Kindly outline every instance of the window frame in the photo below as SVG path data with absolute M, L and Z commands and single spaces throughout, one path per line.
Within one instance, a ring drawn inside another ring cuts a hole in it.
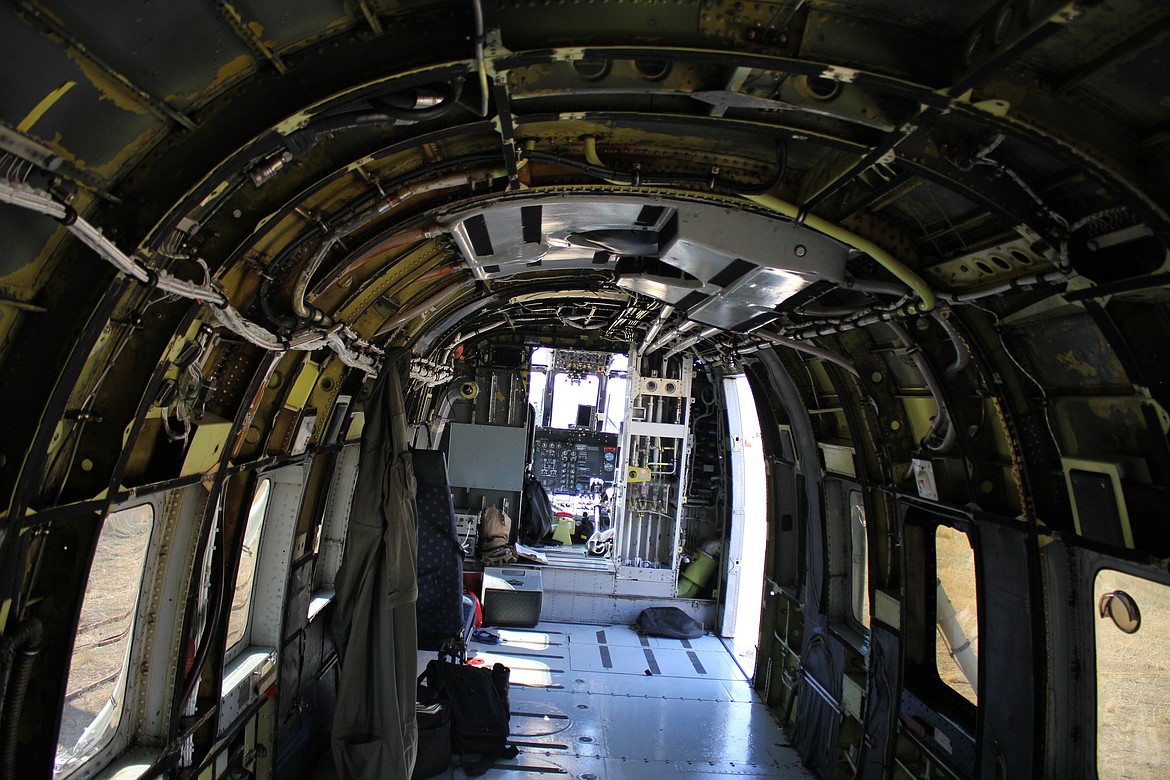
M 1107 571 L 1128 578 L 1140 580 L 1165 589 L 1170 595 L 1170 578 L 1165 571 L 1144 570 L 1131 562 L 1115 558 L 1102 558 L 1093 565 L 1085 577 L 1086 591 L 1091 597 L 1080 607 L 1088 612 L 1090 630 L 1086 641 L 1090 652 L 1091 682 L 1089 688 L 1093 694 L 1087 714 L 1093 726 L 1092 757 L 1094 776 L 1100 776 L 1101 758 L 1101 743 L 1100 722 L 1101 708 L 1100 695 L 1101 683 L 1099 677 L 1100 667 L 1098 631 L 1102 626 L 1112 631 L 1119 631 L 1108 618 L 1100 615 L 1099 608 L 1098 582 L 1102 574 Z M 1142 626 L 1146 625 L 1150 618 L 1149 609 L 1141 610 L 1142 605 L 1139 601 L 1138 606 L 1142 616 Z M 1110 774 L 1109 778 L 1118 776 Z
M 978 708 L 979 688 L 979 676 L 977 675 L 976 684 L 971 687 L 977 700 L 973 702 L 944 680 L 938 667 L 939 642 L 943 641 L 938 630 L 939 611 L 937 593 L 937 588 L 941 586 L 941 580 L 938 576 L 938 536 L 940 528 L 946 528 L 956 533 L 964 535 L 971 550 L 971 567 L 975 596 L 975 606 L 976 636 L 974 642 L 968 641 L 975 649 L 976 663 L 978 669 L 979 641 L 983 633 L 980 619 L 979 576 L 977 566 L 976 542 L 972 529 L 963 529 L 947 523 L 939 523 L 934 526 L 932 537 L 933 541 L 931 558 L 935 578 L 938 584 L 932 598 L 934 623 L 935 627 L 933 647 L 934 671 L 940 683 L 972 705 Z M 961 664 L 955 659 L 956 666 L 962 670 Z M 955 606 L 952 599 L 952 609 Z M 955 655 L 959 651 L 952 651 Z
M 265 525 L 276 485 L 267 475 L 258 473 L 251 491 L 251 497 L 248 503 L 248 513 L 240 539 L 239 555 L 236 556 L 234 575 L 232 581 L 231 594 L 226 617 L 227 622 L 224 628 L 225 645 L 223 661 L 226 667 L 251 644 L 252 624 L 257 582 L 265 538 Z M 257 495 L 264 484 L 268 484 L 268 491 L 264 501 L 264 511 L 259 517 L 259 529 L 252 567 L 252 580 L 249 590 L 248 600 L 242 633 L 237 640 L 229 644 L 233 613 L 230 605 L 235 599 L 242 560 L 243 542 L 247 537 L 252 518 L 252 514 Z
M 582 383 L 590 383 L 594 384 L 593 416 L 596 417 L 599 404 L 603 402 L 604 397 L 603 393 L 605 383 L 601 374 L 591 373 L 575 377 L 567 371 L 557 370 L 548 375 L 552 383 L 545 388 L 551 386 L 552 394 L 552 401 L 547 411 L 548 428 L 559 430 L 584 430 L 572 422 L 563 426 L 555 425 L 555 419 L 558 409 L 557 400 L 558 386 L 558 380 L 561 376 L 572 385 L 578 386 Z M 575 402 L 572 407 L 571 419 L 576 421 L 581 404 Z M 562 398 L 567 397 L 562 394 Z
M 821 490 L 827 561 L 828 612 L 833 632 L 856 651 L 865 654 L 870 628 L 856 617 L 854 610 L 854 579 L 853 538 L 852 497 L 859 494 L 866 519 L 864 564 L 866 603 L 869 607 L 869 617 L 872 622 L 872 591 L 869 580 L 869 552 L 870 542 L 868 528 L 869 509 L 865 490 L 859 482 L 849 478 L 828 476 L 822 481 Z
M 984 634 L 982 602 L 979 583 L 978 530 L 971 518 L 964 515 L 946 513 L 936 506 L 927 507 L 904 503 L 902 507 L 903 519 L 902 539 L 903 555 L 903 624 L 906 688 L 970 735 L 974 735 L 979 707 L 942 680 L 937 665 L 937 645 L 939 641 L 937 623 L 937 530 L 939 526 L 946 526 L 967 536 L 974 554 L 977 638 L 976 653 L 980 656 L 979 644 Z M 976 686 L 977 699 L 980 692 Z
M 100 747 L 93 751 L 80 763 L 58 774 L 54 768 L 51 777 L 55 780 L 85 780 L 97 775 L 128 748 L 139 717 L 139 701 L 149 680 L 142 670 L 143 660 L 150 657 L 156 634 L 151 623 L 159 595 L 145 585 L 157 580 L 160 544 L 167 533 L 167 518 L 163 496 L 157 495 L 137 496 L 120 503 L 111 504 L 101 518 L 94 553 L 95 559 L 101 533 L 112 514 L 145 506 L 151 507 L 150 529 L 145 551 L 128 641 L 119 682 L 122 691 L 120 712 L 115 723 L 109 727 Z M 92 559 L 85 586 L 87 593 L 95 571 Z M 68 656 L 70 671 L 65 674 L 67 683 L 72 670 L 73 646 Z M 84 593 L 78 618 L 79 624 L 85 597 Z M 62 712 L 67 704 L 63 696 L 60 705 Z M 76 626 L 72 643 L 78 638 Z M 60 738 L 60 722 L 58 722 L 58 742 Z
M 845 504 L 848 511 L 849 539 L 849 607 L 848 616 L 854 627 L 868 635 L 872 621 L 872 599 L 869 528 L 870 526 L 869 513 L 865 498 L 865 491 L 858 485 L 846 491 Z M 856 567 L 858 558 L 856 549 L 857 531 L 855 524 L 855 509 L 859 506 L 861 510 L 860 530 L 863 549 L 861 556 L 861 567 L 862 583 L 860 604 L 857 600 L 858 584 L 856 580 L 858 572 Z M 859 606 L 863 614 L 858 613 Z

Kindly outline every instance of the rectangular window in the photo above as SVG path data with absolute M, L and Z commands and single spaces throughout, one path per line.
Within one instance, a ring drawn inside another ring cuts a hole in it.
M 260 481 L 253 496 L 246 524 L 236 577 L 231 606 L 226 644 L 228 661 L 240 649 L 247 644 L 246 640 L 252 596 L 254 590 L 256 565 L 259 555 L 261 539 L 271 486 L 271 481 L 265 478 Z
M 79 766 L 106 746 L 115 735 L 123 713 L 127 671 L 134 642 L 133 632 L 154 519 L 154 508 L 149 503 L 109 513 L 103 525 L 96 547 L 73 646 L 54 769 L 55 777 L 64 774 Z
M 1099 780 L 1153 780 L 1170 776 L 1170 691 L 1167 686 L 1170 678 L 1170 587 L 1114 570 L 1104 569 L 1097 574 L 1094 588 L 1097 710 L 1097 770 Z
M 939 524 L 935 536 L 936 572 L 937 577 L 935 611 L 936 629 L 935 656 L 937 672 L 942 681 L 973 704 L 977 704 L 978 675 L 978 610 L 976 590 L 974 551 L 967 533 Z
M 528 400 L 534 409 L 536 424 L 539 427 L 543 427 L 544 415 L 544 399 L 547 382 L 547 376 L 545 372 L 541 370 L 532 370 L 529 374 Z
M 606 399 L 600 427 L 603 432 L 618 433 L 625 416 L 627 399 L 627 378 L 623 376 L 611 376 L 608 380 L 606 386 Z
M 596 375 L 589 375 L 579 378 L 570 378 L 568 374 L 558 373 L 554 377 L 552 410 L 549 427 L 565 429 L 576 425 L 580 406 L 597 407 L 600 381 Z

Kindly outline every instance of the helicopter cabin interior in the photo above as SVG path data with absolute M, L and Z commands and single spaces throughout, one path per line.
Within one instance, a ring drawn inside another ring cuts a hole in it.
M 520 754 L 487 767 L 488 777 L 766 777 L 877 780 L 1149 780 L 1170 776 L 1170 215 L 1170 6 L 1159 0 L 346 0 L 141 1 L 7 0 L 0 16 L 0 780 L 408 778 L 419 754 L 415 677 L 434 650 L 431 578 L 476 592 L 490 625 L 469 640 L 472 657 L 511 666 L 511 737 Z M 707 630 L 687 645 L 629 629 L 647 606 L 676 606 Z M 463 608 L 441 634 L 464 636 Z

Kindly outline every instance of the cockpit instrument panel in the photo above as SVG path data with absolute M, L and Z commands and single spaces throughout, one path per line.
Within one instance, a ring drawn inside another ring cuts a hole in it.
M 614 483 L 617 460 L 618 435 L 614 433 L 605 433 L 585 430 L 537 428 L 533 453 L 533 471 L 549 493 L 574 495 L 583 494 L 589 490 L 591 479 L 600 479 L 608 485 Z

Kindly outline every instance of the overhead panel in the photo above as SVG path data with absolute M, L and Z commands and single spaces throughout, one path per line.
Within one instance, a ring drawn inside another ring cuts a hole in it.
M 489 205 L 453 215 L 445 219 L 470 271 L 481 281 L 543 270 L 605 270 L 615 272 L 618 287 L 677 306 L 692 320 L 733 330 L 763 321 L 792 296 L 819 280 L 842 284 L 850 248 L 793 221 L 712 204 L 660 199 L 562 196 L 552 198 L 526 198 Z M 651 261 L 651 265 L 618 263 L 621 257 Z
M 615 268 L 614 231 L 627 231 L 635 241 L 641 233 L 652 247 L 658 237 L 653 228 L 636 224 L 644 203 L 632 200 L 628 202 L 597 199 L 562 199 L 498 203 L 458 215 L 447 222 L 469 268 L 477 279 L 487 280 L 540 270 Z M 590 234 L 599 234 L 601 238 L 593 241 Z

